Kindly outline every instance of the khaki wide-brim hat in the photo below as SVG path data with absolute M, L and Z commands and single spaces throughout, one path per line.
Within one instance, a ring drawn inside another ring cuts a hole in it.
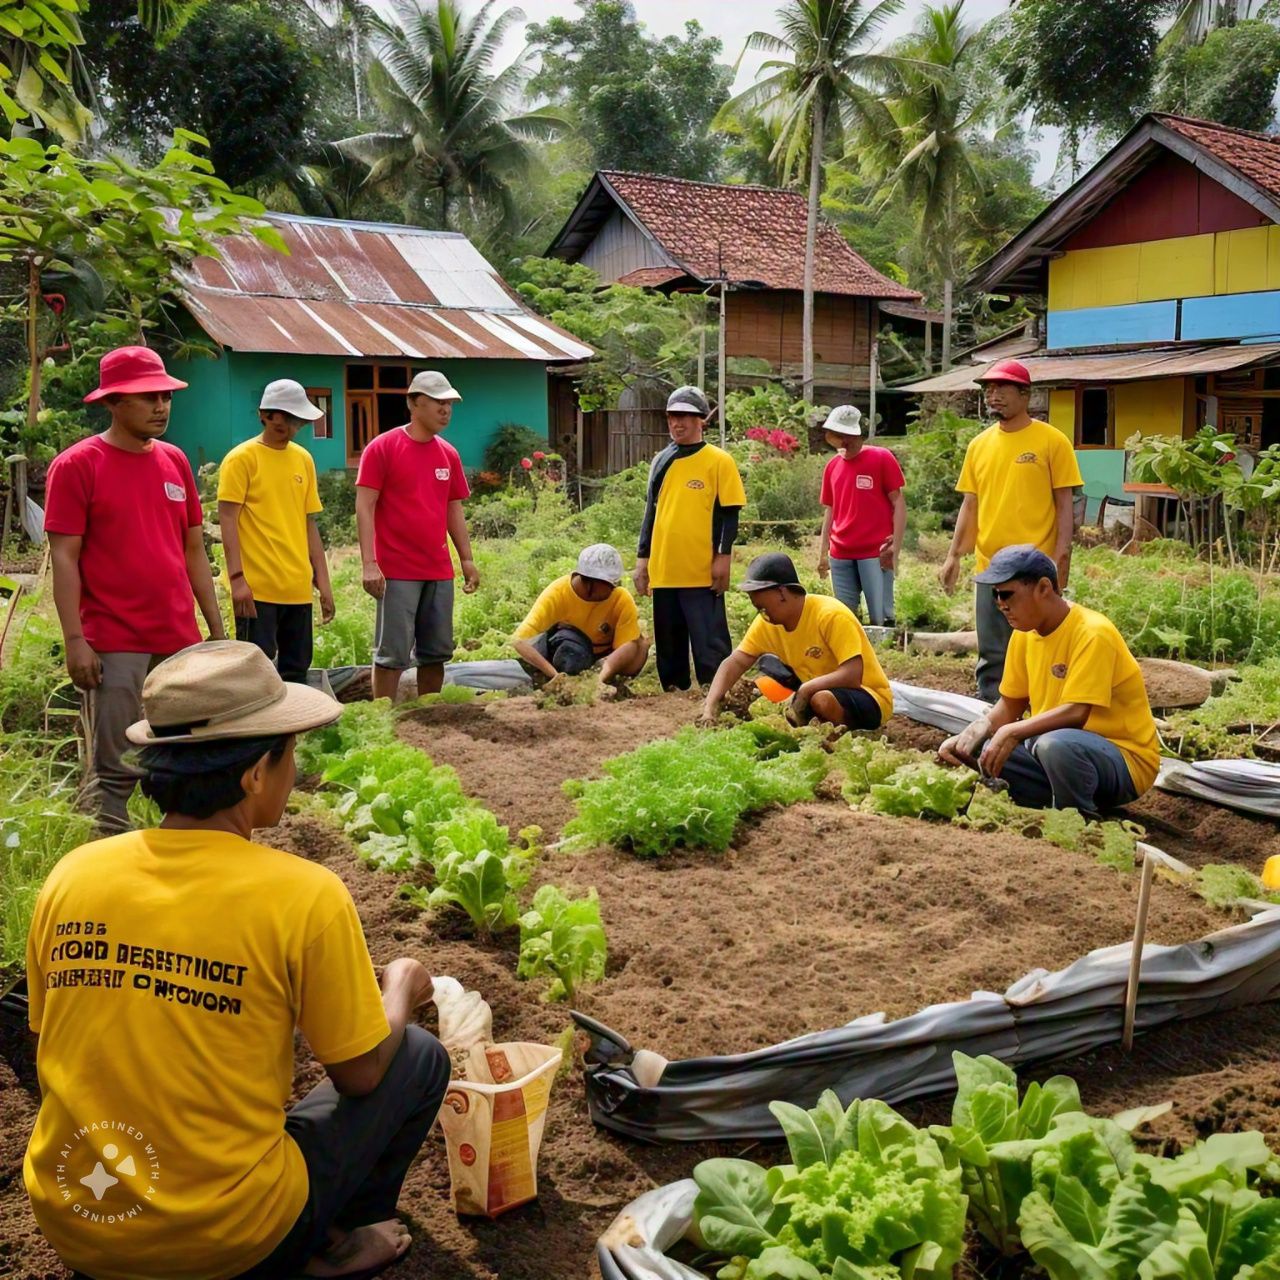
M 305 685 L 283 682 L 270 659 L 254 644 L 223 639 L 192 646 L 159 663 L 146 677 L 141 695 L 146 719 L 131 725 L 125 733 L 133 745 L 197 743 L 242 738 L 294 735 L 337 721 L 343 708 L 331 696 Z

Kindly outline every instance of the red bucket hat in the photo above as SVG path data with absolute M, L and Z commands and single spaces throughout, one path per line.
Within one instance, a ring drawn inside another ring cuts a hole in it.
M 85 403 L 94 402 L 108 395 L 178 390 L 186 388 L 188 384 L 169 375 L 160 356 L 154 351 L 146 347 L 130 346 L 109 351 L 100 358 L 99 387 L 84 397 Z
M 1008 382 L 1027 387 L 1031 386 L 1031 378 L 1026 366 L 1017 360 L 1007 359 L 998 361 L 974 380 L 980 383 L 989 382 Z

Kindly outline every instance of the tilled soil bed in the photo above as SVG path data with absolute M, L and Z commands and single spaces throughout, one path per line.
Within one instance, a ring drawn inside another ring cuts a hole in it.
M 579 1006 L 633 1040 L 673 1058 L 753 1049 L 881 1009 L 893 1017 L 979 989 L 1000 990 L 1033 967 L 1059 968 L 1095 947 L 1125 941 L 1132 931 L 1135 881 L 1047 844 L 864 815 L 832 799 L 769 812 L 747 823 L 727 853 L 683 852 L 647 863 L 611 849 L 544 855 L 534 880 L 599 891 L 611 948 L 607 978 L 582 993 Z M 541 1160 L 539 1201 L 495 1222 L 460 1220 L 451 1212 L 442 1139 L 434 1133 L 406 1182 L 402 1203 L 417 1243 L 397 1274 L 412 1280 L 569 1280 L 594 1274 L 593 1242 L 625 1203 L 652 1186 L 681 1177 L 708 1154 L 740 1154 L 741 1145 L 650 1149 L 593 1129 L 587 1117 L 580 1066 L 575 1063 L 555 1086 Z M 402 725 L 402 736 L 457 769 L 467 789 L 514 828 L 537 822 L 552 842 L 572 812 L 561 782 L 594 774 L 603 759 L 675 730 L 695 715 L 696 701 L 671 695 L 599 707 L 539 710 L 530 698 L 415 711 Z M 1154 1141 L 1173 1147 L 1216 1128 L 1258 1127 L 1280 1142 L 1280 1009 L 1269 1005 L 1146 1035 L 1130 1058 L 1113 1049 L 1058 1067 L 1079 1077 L 1087 1104 L 1100 1112 L 1170 1098 L 1175 1110 L 1159 1122 Z M 325 817 L 305 811 L 286 820 L 270 841 L 331 867 L 351 886 L 377 964 L 405 952 L 483 992 L 492 1005 L 498 1038 L 555 1041 L 569 1023 L 566 1009 L 539 1001 L 537 990 L 515 980 L 516 938 L 478 944 L 453 918 L 429 919 L 395 896 L 396 879 L 366 867 Z M 21 1186 L 20 1157 L 36 1106 L 33 1065 L 18 1036 L 7 1033 L 0 1085 L 5 1137 L 0 1153 L 0 1269 L 26 1276 L 64 1275 L 32 1225 Z M 1149 928 L 1156 941 L 1185 940 L 1220 928 L 1229 920 L 1178 888 L 1157 883 Z M 299 1055 L 299 1093 L 321 1076 L 302 1048 Z M 904 1106 L 912 1118 L 942 1118 L 939 1102 Z

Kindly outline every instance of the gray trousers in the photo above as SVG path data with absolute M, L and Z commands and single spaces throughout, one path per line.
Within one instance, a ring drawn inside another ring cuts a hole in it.
M 867 618 L 870 625 L 876 626 L 893 625 L 895 616 L 894 599 L 894 570 L 883 569 L 878 556 L 859 560 L 841 559 L 831 555 L 829 561 L 833 591 L 836 597 L 857 615 L 860 611 L 861 596 L 865 595 L 867 604 Z
M 1134 801 L 1137 795 L 1127 763 L 1120 749 L 1107 738 L 1087 730 L 1060 729 L 1037 736 L 1016 747 L 1005 763 L 1001 775 L 1009 784 L 1011 797 L 1018 804 L 1034 808 L 1077 809 L 1087 817 L 1096 817 L 1103 812 Z
M 103 680 L 98 688 L 81 692 L 81 714 L 89 760 L 81 796 L 81 806 L 96 813 L 99 827 L 104 834 L 116 834 L 129 829 L 128 803 L 140 774 L 124 758 L 130 747 L 125 735 L 128 726 L 142 718 L 142 686 L 148 671 L 165 656 L 133 653 L 99 653 Z
M 1003 675 L 1006 653 L 1012 629 L 996 602 L 990 586 L 975 584 L 975 614 L 979 655 L 976 667 L 976 679 L 979 699 L 993 704 L 1000 699 L 999 687 Z

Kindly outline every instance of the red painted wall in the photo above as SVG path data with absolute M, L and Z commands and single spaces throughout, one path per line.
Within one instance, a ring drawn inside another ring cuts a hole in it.
M 1253 207 L 1176 155 L 1165 152 L 1115 197 L 1088 224 L 1066 241 L 1062 247 L 1068 250 L 1128 244 L 1265 225 L 1270 221 Z

